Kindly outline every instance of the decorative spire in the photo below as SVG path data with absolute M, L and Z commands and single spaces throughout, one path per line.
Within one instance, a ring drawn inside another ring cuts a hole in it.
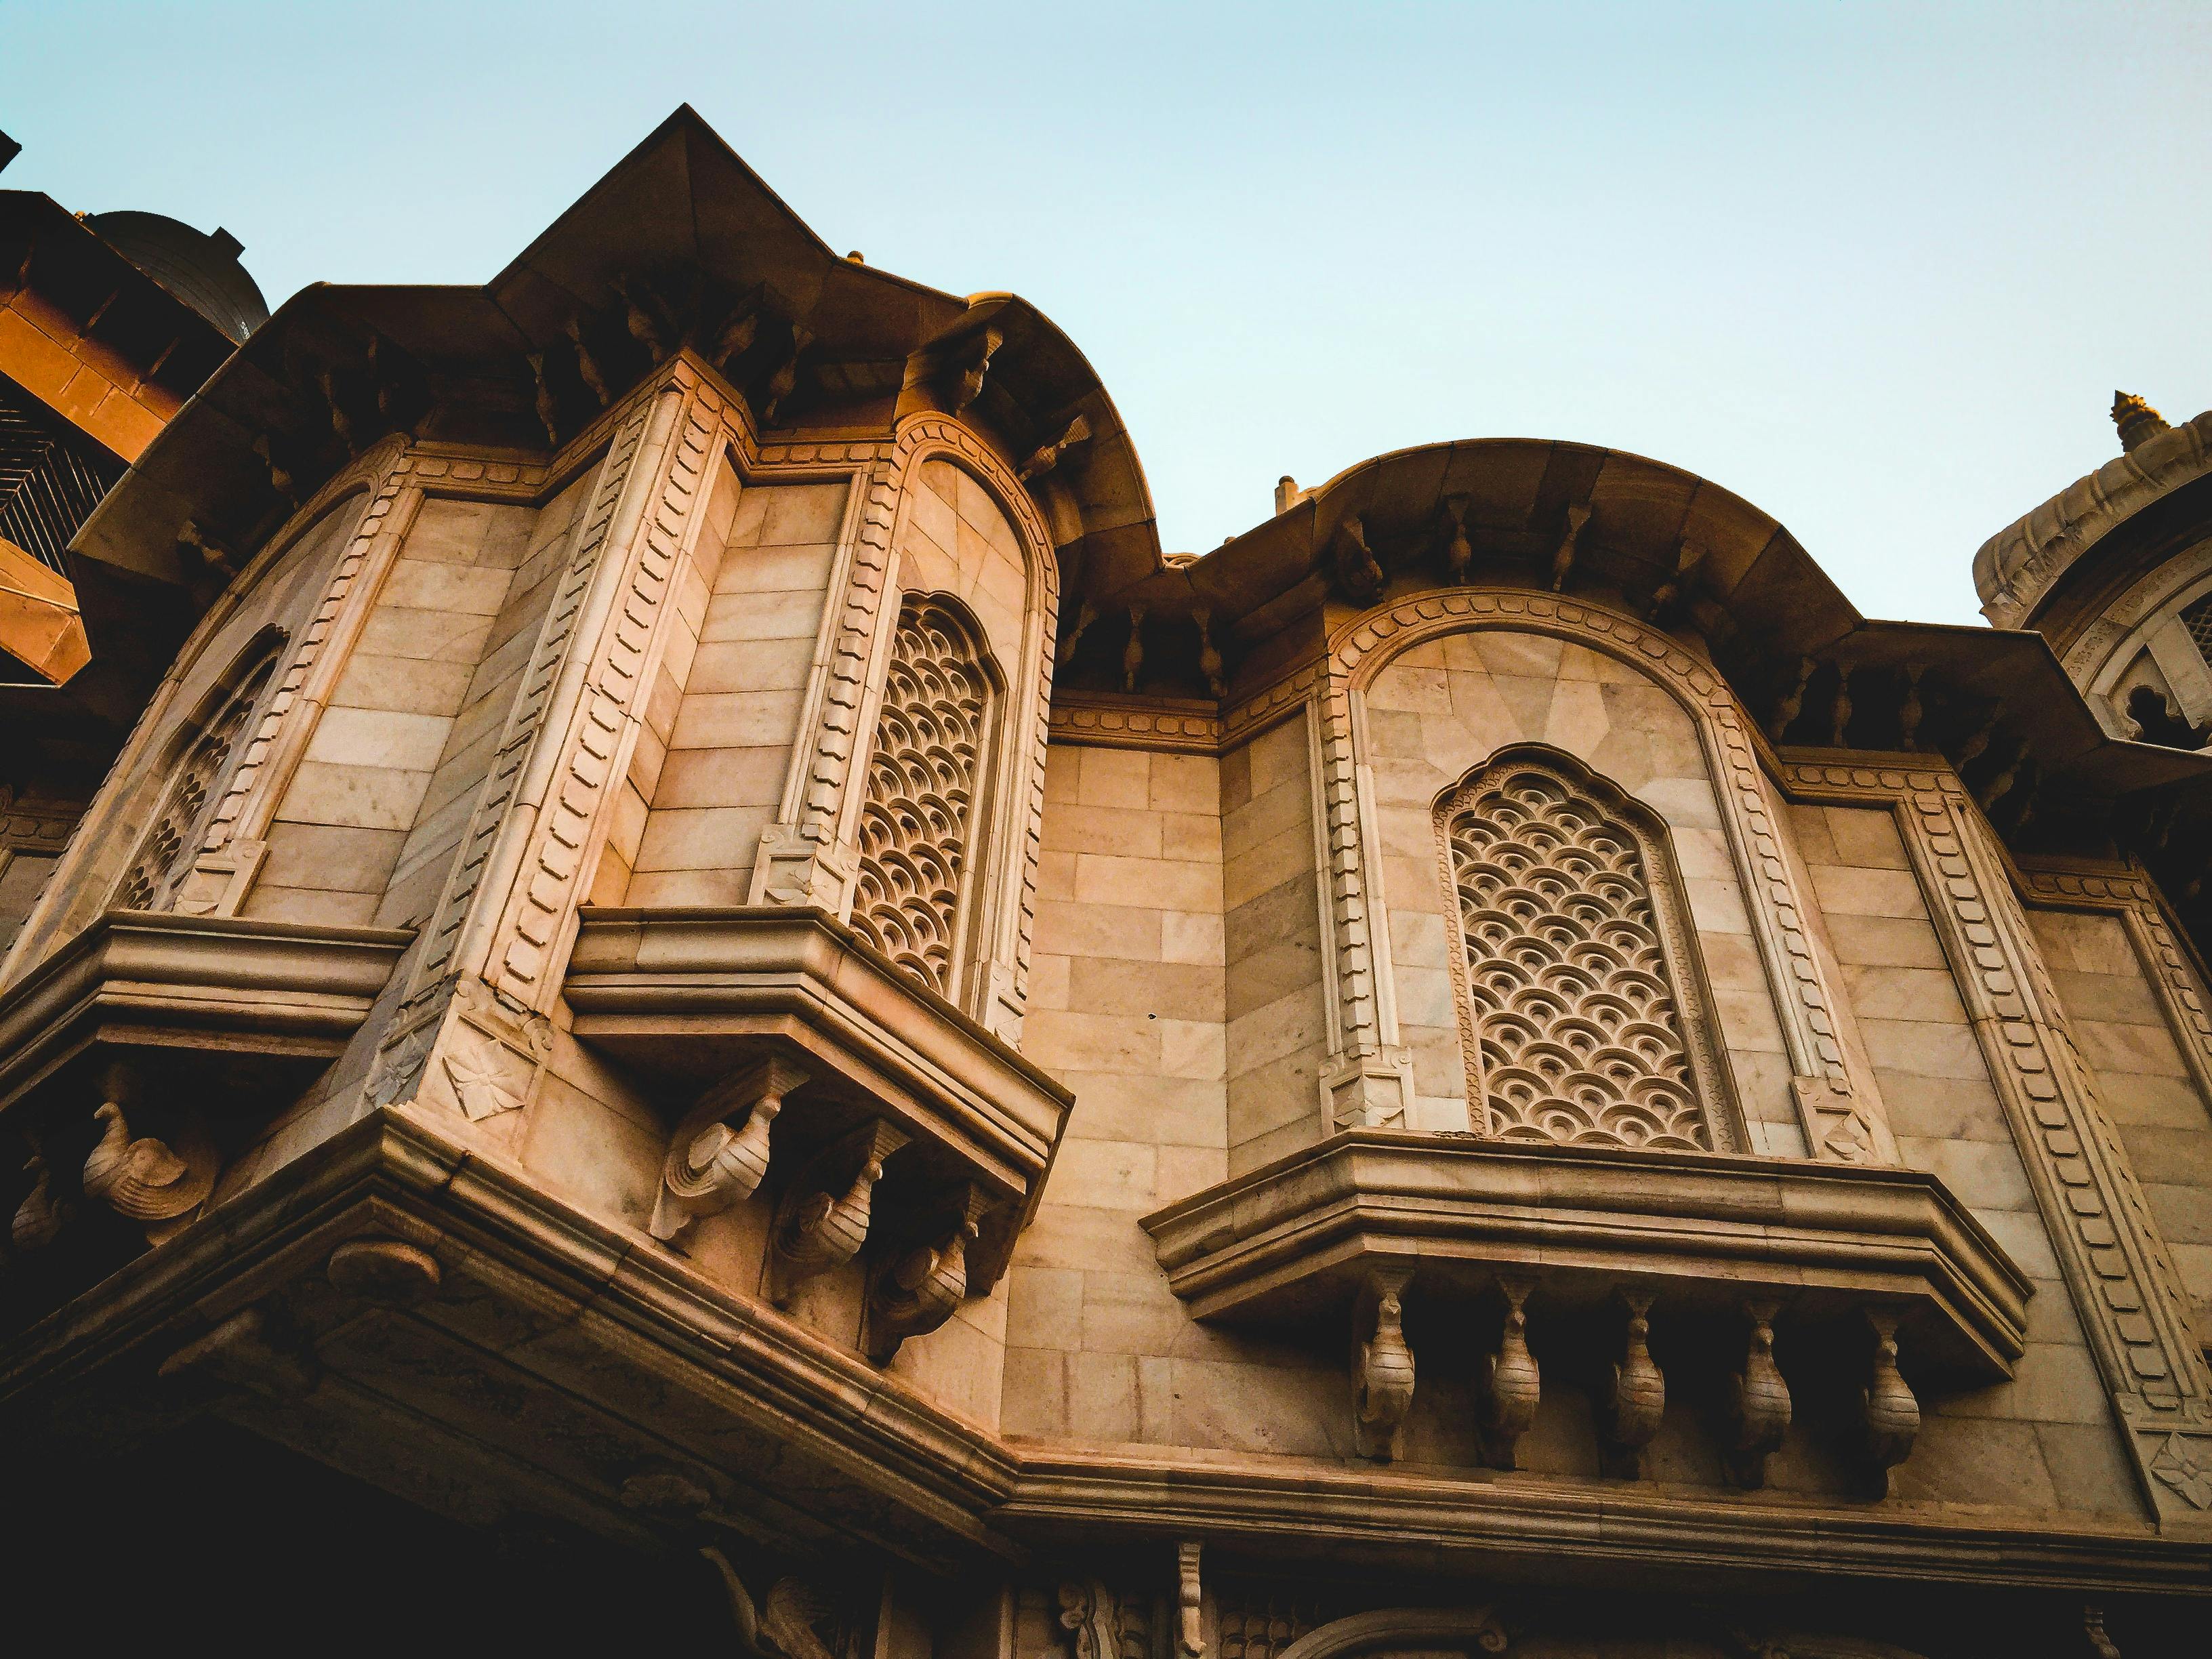
M 2124 452 L 2131 452 L 2156 434 L 2170 429 L 2169 424 L 2141 395 L 2116 392 L 2111 414 L 2118 432 Z

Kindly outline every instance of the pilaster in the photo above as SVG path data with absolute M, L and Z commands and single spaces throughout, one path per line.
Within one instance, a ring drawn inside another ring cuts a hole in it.
M 1800 764 L 1790 768 L 1790 787 L 1801 799 L 1891 807 L 2018 1146 L 2039 1212 L 2146 1493 L 2164 1526 L 2212 1522 L 2212 1372 L 2191 1335 L 2180 1278 L 2073 1037 L 2000 848 L 1964 787 L 1949 767 L 1933 761 L 1908 769 Z

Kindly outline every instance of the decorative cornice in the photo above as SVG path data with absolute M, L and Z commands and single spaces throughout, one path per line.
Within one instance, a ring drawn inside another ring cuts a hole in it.
M 795 1477 L 812 1498 L 813 1519 L 929 1564 L 1016 1563 L 1050 1540 L 1121 1544 L 1192 1535 L 1289 1558 L 1370 1565 L 1512 1565 L 1562 1557 L 1655 1569 L 1725 1567 L 1759 1583 L 1793 1583 L 1809 1574 L 2028 1587 L 2200 1593 L 2212 1568 L 2212 1540 L 2121 1522 L 2054 1527 L 2041 1512 L 1844 1505 L 1766 1492 L 1755 1499 L 1527 1477 L 1449 1476 L 1227 1454 L 1201 1461 L 1151 1446 L 1109 1451 L 1004 1440 L 788 1319 L 536 1188 L 497 1156 L 451 1139 L 422 1114 L 386 1109 L 289 1164 L 25 1333 L 0 1361 L 0 1422 L 22 1424 L 64 1387 L 78 1396 L 142 1363 L 299 1281 L 317 1282 L 335 1247 L 354 1238 L 398 1237 L 435 1258 L 459 1299 L 422 1304 L 409 1316 L 510 1386 L 536 1362 L 536 1344 L 504 1345 L 503 1359 L 481 1350 L 512 1310 L 566 1325 L 556 1354 L 592 1353 L 590 1366 L 562 1365 L 560 1392 L 611 1385 L 592 1420 L 619 1429 L 609 1449 L 676 1447 L 749 1483 L 764 1505 L 781 1506 Z M 635 1525 L 616 1492 L 569 1493 L 607 1510 L 609 1527 Z M 456 1376 L 442 1375 L 417 1409 L 454 1394 Z M 658 1402 L 649 1422 L 622 1418 L 641 1398 Z M 751 1446 L 774 1449 L 771 1460 L 746 1462 Z

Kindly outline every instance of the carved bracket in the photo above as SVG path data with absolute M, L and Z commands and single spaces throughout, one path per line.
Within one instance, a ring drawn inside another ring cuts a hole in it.
M 1730 1479 L 1747 1490 L 1765 1486 L 1767 1457 L 1778 1448 L 1791 1420 L 1792 1404 L 1790 1391 L 1774 1361 L 1772 1322 L 1780 1305 L 1772 1300 L 1754 1300 L 1743 1304 L 1749 1328 L 1744 1367 L 1733 1376 L 1729 1410 L 1730 1437 L 1723 1460 Z
M 1516 1276 L 1501 1276 L 1498 1284 L 1507 1304 L 1499 1351 L 1489 1358 L 1485 1368 L 1480 1436 L 1483 1462 L 1491 1468 L 1510 1470 L 1518 1468 L 1517 1443 L 1533 1424 L 1540 1398 L 1540 1370 L 1527 1344 L 1525 1304 L 1534 1281 Z
M 1358 1455 L 1388 1462 L 1400 1455 L 1403 1425 L 1411 1407 L 1415 1383 L 1415 1358 L 1403 1334 L 1401 1296 L 1414 1271 L 1410 1267 L 1383 1267 L 1370 1272 L 1355 1310 L 1353 1369 L 1355 1444 Z
M 82 1192 L 127 1218 L 143 1224 L 149 1243 L 158 1243 L 182 1226 L 210 1194 L 220 1167 L 220 1158 L 197 1112 L 174 1115 L 166 1139 L 133 1133 L 125 1115 L 126 1103 L 137 1111 L 136 1080 L 120 1064 L 110 1066 L 103 1084 L 104 1100 L 93 1114 L 101 1134 L 86 1158 L 82 1176 Z
M 866 1309 L 863 1348 L 877 1364 L 888 1364 L 906 1339 L 931 1333 L 944 1324 L 968 1291 L 968 1249 L 979 1237 L 981 1220 L 989 1203 L 988 1193 L 976 1182 L 961 1182 L 953 1223 L 933 1239 L 884 1256 L 872 1273 Z
M 1200 1571 L 1202 1544 L 1196 1540 L 1177 1541 L 1177 1650 L 1180 1659 L 1202 1659 L 1207 1649 L 1204 1637 L 1202 1590 Z
M 1644 1474 L 1643 1452 L 1662 1425 L 1666 1400 L 1665 1377 L 1648 1352 L 1649 1312 L 1654 1297 L 1648 1290 L 1635 1289 L 1617 1293 L 1625 1313 L 1624 1359 L 1611 1367 L 1610 1385 L 1598 1396 L 1601 1459 L 1604 1473 L 1617 1479 L 1638 1480 Z
M 764 1274 L 769 1298 L 779 1307 L 787 1307 L 805 1280 L 851 1261 L 866 1240 L 872 1216 L 872 1194 L 886 1159 L 908 1142 L 907 1133 L 886 1121 L 876 1121 L 823 1150 L 795 1181 L 779 1207 Z
M 766 1175 L 770 1156 L 770 1128 L 781 1112 L 785 1097 L 807 1081 L 807 1074 L 784 1060 L 769 1056 L 710 1090 L 678 1125 L 665 1156 L 648 1231 L 654 1238 L 671 1243 L 682 1237 L 698 1217 L 721 1213 L 752 1194 Z

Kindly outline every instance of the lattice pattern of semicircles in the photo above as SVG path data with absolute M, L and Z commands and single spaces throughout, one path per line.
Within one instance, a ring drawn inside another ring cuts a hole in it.
M 270 658 L 221 708 L 185 754 L 152 821 L 111 900 L 112 908 L 132 910 L 164 910 L 173 898 L 175 884 L 188 872 L 200 848 L 198 837 L 218 785 L 223 779 L 274 662 Z
M 1582 1145 L 1692 1149 L 1711 1146 L 1682 1036 L 1679 1004 L 1656 919 L 1644 852 L 1635 833 L 1568 775 L 1539 762 L 1518 761 L 1480 780 L 1451 805 L 1445 829 L 1465 942 L 1467 981 L 1492 1133 L 1502 1138 Z
M 978 647 L 957 616 L 932 599 L 909 600 L 902 610 L 871 760 L 860 830 L 860 863 L 852 927 L 905 971 L 941 994 L 950 982 L 960 890 L 989 690 Z

